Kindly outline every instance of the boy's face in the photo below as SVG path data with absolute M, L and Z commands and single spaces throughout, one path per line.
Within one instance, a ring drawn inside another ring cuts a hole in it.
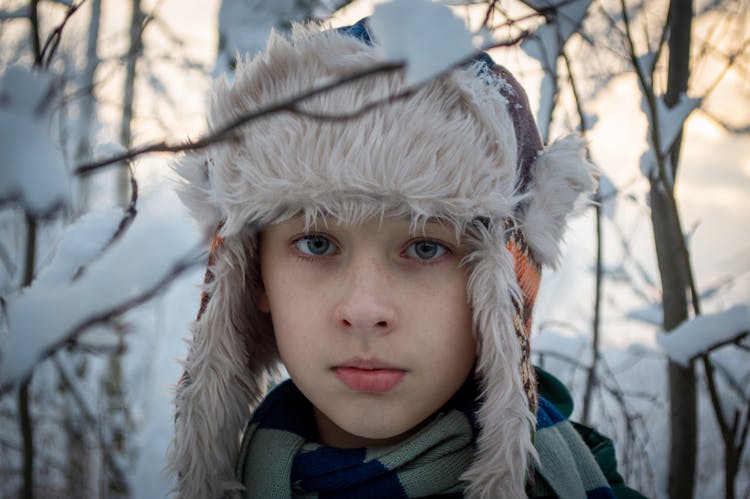
M 408 219 L 394 218 L 377 219 L 354 226 L 319 223 L 306 233 L 302 217 L 266 227 L 260 238 L 261 274 L 264 286 L 257 297 L 261 311 L 270 312 L 281 358 L 294 383 L 313 404 L 321 442 L 336 447 L 358 447 L 396 442 L 406 437 L 454 395 L 469 375 L 475 359 L 475 345 L 472 333 L 472 313 L 466 297 L 467 274 L 459 262 L 465 254 L 450 224 L 429 223 L 415 234 L 410 231 Z

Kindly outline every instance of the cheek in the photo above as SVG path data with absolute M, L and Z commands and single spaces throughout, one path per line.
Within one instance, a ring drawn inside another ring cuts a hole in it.
M 476 355 L 476 343 L 473 332 L 473 311 L 468 302 L 466 286 L 467 285 L 466 278 L 464 277 L 454 297 L 452 313 L 456 335 L 453 339 L 455 343 L 457 361 L 462 365 L 473 365 Z
M 275 286 L 267 287 L 270 314 L 277 345 L 283 362 L 291 372 L 294 368 L 292 366 L 306 365 L 310 356 L 322 347 L 326 340 L 323 338 L 325 330 L 322 323 L 325 308 L 321 294 L 312 293 L 301 282 L 291 280 L 286 282 L 281 286 Z
M 426 338 L 427 344 L 432 345 L 433 353 L 436 357 L 441 359 L 455 369 L 463 371 L 465 367 L 473 365 L 476 354 L 476 344 L 472 330 L 473 316 L 472 309 L 467 302 L 466 285 L 465 279 L 461 278 L 447 286 L 435 289 L 433 299 L 427 300 L 427 306 L 423 308 L 419 314 L 427 326 L 426 335 L 433 337 Z

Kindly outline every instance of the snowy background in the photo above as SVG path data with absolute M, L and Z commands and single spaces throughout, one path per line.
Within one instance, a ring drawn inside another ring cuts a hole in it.
M 33 73 L 27 23 L 12 16 L 22 14 L 27 2 L 7 1 L 0 8 L 0 201 L 0 283 L 3 316 L 0 336 L 0 496 L 15 496 L 20 486 L 21 439 L 17 421 L 16 383 L 35 369 L 30 391 L 40 496 L 59 495 L 71 478 L 73 456 L 85 456 L 88 496 L 164 497 L 172 484 L 162 471 L 172 425 L 172 389 L 180 375 L 188 323 L 197 313 L 206 242 L 175 197 L 168 154 L 141 155 L 132 162 L 138 187 L 137 214 L 123 214 L 122 178 L 110 168 L 83 181 L 68 173 L 81 163 L 123 152 L 122 107 L 126 100 L 129 2 L 103 2 L 98 29 L 97 114 L 93 120 L 72 104 L 86 84 L 80 81 L 93 1 L 86 4 L 67 23 L 48 73 Z M 665 351 L 680 363 L 750 327 L 750 144 L 745 117 L 750 116 L 748 57 L 723 74 L 707 105 L 690 113 L 697 102 L 686 99 L 662 123 L 662 137 L 674 135 L 688 113 L 678 176 L 674 181 L 704 314 L 668 335 L 661 331 L 661 295 L 648 202 L 648 126 L 635 74 L 616 69 L 623 65 L 616 54 L 581 67 L 592 160 L 603 169 L 602 222 L 604 268 L 599 385 L 593 399 L 592 420 L 617 442 L 622 474 L 649 496 L 665 496 L 669 429 Z M 201 136 L 205 97 L 212 77 L 229 69 L 236 50 L 260 50 L 268 29 L 289 19 L 328 18 L 338 5 L 331 2 L 234 2 L 227 0 L 142 0 L 143 49 L 138 62 L 128 140 L 130 146 L 161 141 L 176 143 Z M 591 352 L 596 250 L 594 209 L 583 207 L 568 231 L 563 259 L 557 271 L 545 273 L 535 312 L 532 345 L 538 362 L 559 376 L 575 393 L 579 418 Z M 512 29 L 470 35 L 482 21 L 487 5 L 454 8 L 458 19 L 425 1 L 387 5 L 378 12 L 386 57 L 408 61 L 410 81 L 419 82 L 466 56 L 472 49 L 510 37 Z M 576 128 L 575 105 L 568 89 L 553 93 L 559 67 L 555 58 L 566 43 L 584 57 L 586 41 L 574 31 L 590 1 L 567 2 L 557 24 L 542 25 L 524 45 L 492 49 L 493 58 L 513 71 L 526 88 L 545 137 L 553 138 Z M 722 442 L 702 377 L 699 383 L 699 443 L 696 497 L 720 497 L 723 493 Z M 724 407 L 747 417 L 750 383 L 747 336 L 743 348 L 729 345 L 712 354 L 724 377 Z M 721 28 L 745 41 L 750 35 L 746 8 L 737 8 L 746 21 L 731 25 L 729 7 L 696 24 L 694 37 L 706 39 Z M 23 209 L 37 219 L 34 281 L 23 291 L 28 220 Z M 373 3 L 359 0 L 338 11 L 329 22 L 335 26 L 353 23 L 374 10 Z M 63 18 L 67 2 L 41 2 L 42 40 Z M 746 450 L 736 485 L 739 498 L 750 495 L 750 457 Z M 705 63 L 695 88 L 706 89 L 721 71 Z M 507 15 L 521 19 L 530 9 L 509 4 Z M 76 155 L 84 136 L 90 139 L 89 156 Z M 118 473 L 126 478 L 126 492 L 111 484 Z M 415 29 L 388 29 L 400 20 Z M 74 345 L 66 340 L 80 328 Z

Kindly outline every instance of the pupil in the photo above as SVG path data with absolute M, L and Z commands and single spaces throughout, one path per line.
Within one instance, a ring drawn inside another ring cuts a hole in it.
M 434 257 L 437 251 L 437 247 L 434 243 L 426 242 L 418 243 L 416 249 L 417 255 L 421 258 L 425 258 L 425 259 Z
M 328 248 L 329 244 L 328 240 L 324 238 L 320 237 L 313 237 L 308 240 L 307 245 L 311 253 L 318 254 L 322 254 L 326 252 Z

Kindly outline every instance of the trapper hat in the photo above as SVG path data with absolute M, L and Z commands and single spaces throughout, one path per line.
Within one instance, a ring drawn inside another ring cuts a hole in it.
M 475 459 L 464 475 L 467 496 L 524 497 L 527 467 L 535 455 L 532 437 L 535 420 L 536 388 L 529 352 L 531 313 L 542 266 L 555 266 L 566 218 L 580 194 L 595 189 L 594 168 L 585 158 L 585 142 L 571 135 L 544 149 L 523 89 L 509 72 L 484 55 L 467 66 L 422 86 L 412 96 L 385 104 L 349 120 L 316 121 L 290 112 L 277 113 L 246 125 L 226 141 L 179 158 L 174 167 L 182 178 L 180 197 L 207 231 L 215 231 L 198 318 L 192 325 L 185 371 L 176 391 L 176 433 L 169 455 L 169 466 L 178 474 L 177 489 L 180 497 L 216 498 L 242 489 L 234 477 L 241 432 L 251 414 L 280 375 L 280 361 L 269 316 L 259 311 L 252 292 L 260 283 L 256 234 L 266 225 L 303 214 L 309 221 L 322 214 L 348 224 L 383 215 L 409 216 L 415 222 L 435 217 L 452 222 L 469 237 L 471 250 L 467 257 L 468 291 L 477 346 L 476 374 L 482 395 L 476 418 L 480 426 Z M 209 130 L 215 130 L 239 116 L 382 62 L 364 21 L 348 29 L 326 31 L 296 25 L 289 37 L 272 33 L 265 52 L 239 62 L 232 83 L 220 78 L 210 99 Z M 304 111 L 322 114 L 346 113 L 407 89 L 402 70 L 348 83 L 302 102 Z

